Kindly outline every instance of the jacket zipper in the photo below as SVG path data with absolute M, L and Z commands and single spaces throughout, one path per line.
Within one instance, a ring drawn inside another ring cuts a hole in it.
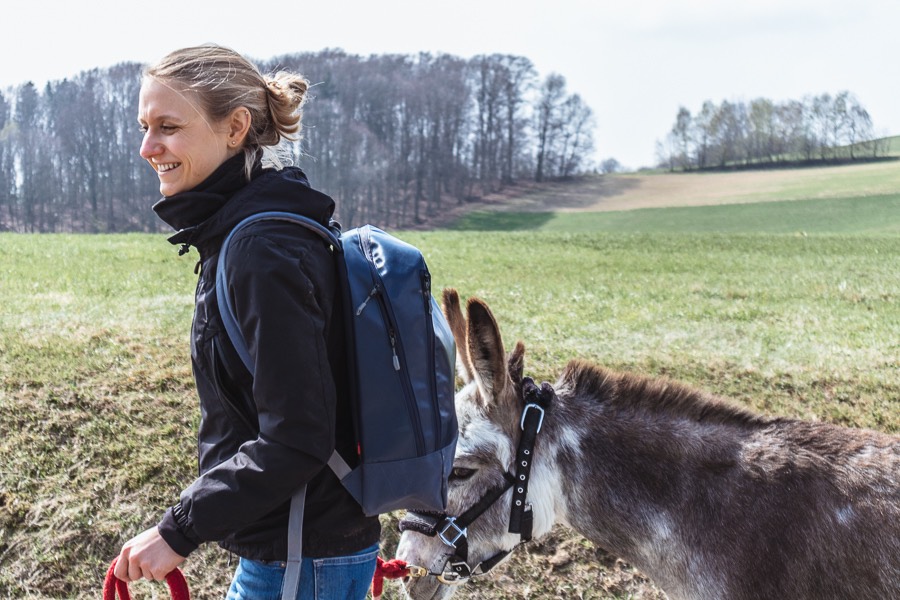
M 222 402 L 229 407 L 238 418 L 250 431 L 258 433 L 258 428 L 253 425 L 250 420 L 231 397 L 229 392 L 225 385 L 219 372 L 220 366 L 228 371 L 225 358 L 215 338 L 212 339 L 213 362 L 213 376 L 215 380 L 217 394 Z M 229 374 L 230 379 L 234 385 L 237 385 L 235 378 Z

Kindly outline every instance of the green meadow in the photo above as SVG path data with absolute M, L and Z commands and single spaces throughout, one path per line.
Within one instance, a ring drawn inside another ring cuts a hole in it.
M 437 288 L 455 286 L 464 297 L 480 296 L 492 306 L 509 349 L 518 339 L 526 343 L 526 373 L 537 379 L 553 379 L 569 358 L 586 358 L 611 367 L 682 380 L 762 412 L 900 433 L 900 194 L 613 212 L 472 213 L 450 230 L 398 233 L 424 251 Z M 195 431 L 199 419 L 190 371 L 188 337 L 194 293 L 196 252 L 181 258 L 163 235 L 0 235 L 0 598 L 97 598 L 107 565 L 124 541 L 153 524 L 195 475 Z M 531 546 L 496 575 L 459 591 L 459 598 L 662 598 L 654 587 L 629 567 L 562 530 Z M 184 568 L 196 599 L 221 598 L 234 566 L 227 555 L 210 546 L 190 558 Z M 165 595 L 159 584 L 133 584 L 136 598 Z M 384 516 L 386 555 L 395 543 L 395 515 Z M 574 564 L 559 566 L 558 549 L 564 548 Z M 400 598 L 391 583 L 384 598 Z

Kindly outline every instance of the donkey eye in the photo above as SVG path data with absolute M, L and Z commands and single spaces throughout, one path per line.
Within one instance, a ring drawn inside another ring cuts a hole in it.
M 452 469 L 449 479 L 451 480 L 462 481 L 467 479 L 471 477 L 476 473 L 476 469 L 465 468 L 461 467 L 456 467 Z

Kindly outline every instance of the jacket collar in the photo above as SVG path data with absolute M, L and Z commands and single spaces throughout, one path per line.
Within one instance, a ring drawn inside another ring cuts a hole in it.
M 252 180 L 248 183 L 244 175 L 242 154 L 226 161 L 206 180 L 192 190 L 164 198 L 155 204 L 153 209 L 159 217 L 178 231 L 168 239 L 173 244 L 182 246 L 182 253 L 186 252 L 189 246 L 196 247 L 204 259 L 216 253 L 224 237 L 236 224 L 249 215 L 270 210 L 279 210 L 304 215 L 326 225 L 334 213 L 334 201 L 328 196 L 311 188 L 305 174 L 298 167 L 287 167 L 279 171 L 263 169 L 258 162 L 252 173 Z

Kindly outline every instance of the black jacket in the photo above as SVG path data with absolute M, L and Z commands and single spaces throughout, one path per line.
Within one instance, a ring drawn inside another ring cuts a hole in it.
M 241 155 L 228 161 L 194 190 L 163 199 L 153 207 L 159 216 L 179 231 L 169 241 L 197 247 L 201 262 L 191 340 L 192 365 L 200 402 L 199 455 L 200 476 L 181 494 L 180 502 L 168 510 L 158 527 L 162 536 L 177 553 L 186 556 L 202 542 L 213 541 L 242 557 L 259 560 L 285 560 L 289 498 L 299 486 L 308 483 L 303 533 L 304 555 L 318 557 L 345 555 L 373 545 L 380 537 L 378 518 L 365 517 L 357 504 L 325 464 L 336 445 L 344 456 L 352 456 L 355 445 L 346 394 L 344 344 L 334 258 L 318 236 L 294 224 L 268 221 L 255 223 L 231 239 L 227 279 L 235 313 L 257 371 L 253 379 L 240 361 L 224 330 L 216 301 L 215 286 L 218 251 L 225 236 L 245 216 L 267 210 L 281 210 L 305 215 L 325 224 L 334 211 L 333 199 L 311 188 L 300 168 L 288 168 L 278 171 L 255 169 L 252 181 L 244 186 Z

